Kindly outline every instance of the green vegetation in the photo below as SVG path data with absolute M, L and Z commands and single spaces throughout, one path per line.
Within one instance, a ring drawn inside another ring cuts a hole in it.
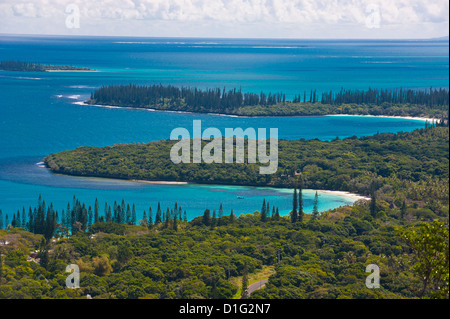
M 268 279 L 271 275 L 273 275 L 275 271 L 274 272 L 275 267 L 274 265 L 268 266 L 263 265 L 261 269 L 254 272 L 255 273 L 248 274 L 247 283 L 247 287 L 252 284 L 256 282 L 260 281 L 264 279 Z M 234 285 L 238 287 L 237 293 L 233 296 L 233 299 L 240 299 L 242 294 L 243 284 L 243 280 L 244 280 L 243 276 L 238 276 L 240 277 L 231 277 L 230 280 L 233 284 Z
M 90 69 L 85 67 L 64 66 L 60 65 L 49 65 L 37 63 L 24 62 L 19 60 L 15 61 L 0 61 L 0 70 L 10 71 L 31 72 L 39 72 L 56 71 L 54 70 L 61 71 L 94 71 Z
M 240 90 L 212 89 L 203 90 L 196 88 L 190 88 L 158 85 L 148 86 L 131 85 L 113 85 L 101 87 L 92 93 L 88 103 L 98 105 L 111 105 L 124 107 L 147 108 L 162 110 L 183 111 L 201 113 L 214 113 L 247 116 L 303 116 L 341 114 L 366 115 L 413 116 L 419 117 L 424 116 L 448 120 L 449 91 L 445 89 L 415 90 L 406 89 L 384 90 L 342 90 L 338 92 L 323 92 L 320 99 L 315 89 L 296 96 L 289 102 L 284 93 L 245 93 Z
M 161 141 L 144 144 L 118 144 L 111 147 L 80 147 L 74 150 L 49 155 L 44 160 L 53 172 L 72 175 L 105 177 L 125 179 L 181 181 L 199 183 L 285 187 L 295 187 L 297 180 L 296 172 L 302 172 L 303 188 L 336 190 L 347 191 L 370 195 L 375 187 L 381 199 L 392 196 L 393 191 L 414 192 L 414 197 L 426 197 L 425 188 L 431 189 L 445 197 L 446 185 L 449 174 L 449 146 L 448 127 L 429 127 L 408 133 L 388 134 L 378 134 L 370 137 L 338 139 L 329 142 L 316 140 L 279 141 L 279 166 L 276 174 L 268 175 L 259 174 L 259 163 L 253 164 L 224 163 L 200 164 L 188 163 L 174 164 L 170 159 L 170 150 L 175 141 Z
M 261 214 L 257 212 L 231 219 L 229 215 L 222 216 L 213 226 L 204 224 L 202 216 L 188 222 L 179 220 L 177 230 L 173 229 L 173 220 L 148 227 L 98 221 L 85 230 L 69 236 L 59 234 L 52 240 L 45 240 L 44 236 L 31 234 L 23 229 L 10 226 L 8 230 L 0 230 L 0 298 L 85 298 L 88 294 L 93 298 L 232 298 L 239 294 L 240 282 L 249 283 L 266 269 L 273 266 L 274 272 L 265 288 L 255 291 L 249 298 L 448 298 L 448 203 L 446 216 L 438 216 L 437 212 L 421 213 L 423 202 L 408 199 L 407 214 L 402 217 L 400 208 L 380 205 L 377 217 L 372 217 L 368 204 L 363 202 L 325 212 L 316 218 L 306 214 L 303 222 L 292 223 L 288 217 L 268 218 L 266 222 L 261 222 Z M 381 289 L 369 289 L 365 287 L 365 266 L 376 263 L 381 269 Z M 65 286 L 67 264 L 78 264 L 81 273 L 80 288 L 70 289 Z M 429 200 L 438 200 L 431 196 Z
M 110 147 L 85 147 L 50 155 L 44 160 L 53 171 L 76 175 L 144 179 L 185 180 L 195 182 L 284 186 L 295 187 L 290 216 L 281 216 L 264 201 L 261 210 L 238 216 L 213 207 L 191 221 L 182 218 L 183 209 L 177 205 L 164 211 L 158 204 L 155 216 L 151 207 L 138 222 L 133 206 L 122 201 L 99 211 L 98 202 L 90 206 L 75 199 L 60 215 L 40 198 L 36 208 L 14 214 L 11 221 L 0 213 L 0 222 L 6 229 L 0 229 L 0 298 L 101 298 L 241 298 L 243 287 L 264 273 L 270 278 L 265 287 L 252 293 L 250 298 L 315 298 L 333 299 L 368 298 L 449 298 L 449 240 L 448 236 L 449 196 L 449 127 L 429 127 L 408 133 L 388 134 L 323 142 L 318 140 L 279 141 L 279 172 L 273 176 L 259 175 L 255 164 L 172 164 L 169 153 L 173 141 L 160 141 L 147 144 L 117 145 Z M 370 195 L 372 199 L 327 211 L 304 215 L 302 192 L 304 188 L 321 188 L 353 191 Z M 370 289 L 365 286 L 366 268 L 370 263 L 380 267 L 380 289 Z M 68 264 L 78 264 L 81 273 L 80 288 L 70 289 L 65 286 Z M 267 274 L 266 269 L 273 269 L 273 274 Z

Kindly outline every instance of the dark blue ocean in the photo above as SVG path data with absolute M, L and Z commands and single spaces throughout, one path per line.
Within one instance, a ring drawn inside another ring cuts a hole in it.
M 159 200 L 163 207 L 173 206 L 175 201 L 186 210 L 189 219 L 202 214 L 205 208 L 216 209 L 221 201 L 227 214 L 233 209 L 236 214 L 252 212 L 259 209 L 264 198 L 281 209 L 282 214 L 288 212 L 291 204 L 291 190 L 245 187 L 186 185 L 153 185 L 114 180 L 77 178 L 52 174 L 39 163 L 45 155 L 82 146 L 103 146 L 118 143 L 146 142 L 169 138 L 171 130 L 177 127 L 191 128 L 193 119 L 201 119 L 203 127 L 232 128 L 278 128 L 279 137 L 284 139 L 315 138 L 329 140 L 336 137 L 365 136 L 381 132 L 409 131 L 424 126 L 424 122 L 419 120 L 361 117 L 309 117 L 253 118 L 109 108 L 81 105 L 95 88 L 109 84 L 168 84 L 206 88 L 240 88 L 248 92 L 285 92 L 288 98 L 313 88 L 319 92 L 340 89 L 449 87 L 449 42 L 433 41 L 374 41 L 190 39 L 78 37 L 69 38 L 57 37 L 0 36 L 0 60 L 18 59 L 49 64 L 84 66 L 98 70 L 98 72 L 56 72 L 36 73 L 0 71 L 0 209 L 11 216 L 18 209 L 36 204 L 39 194 L 59 210 L 65 208 L 74 195 L 92 206 L 97 197 L 101 208 L 105 201 L 113 205 L 114 200 L 135 203 L 139 215 L 150 206 L 155 209 Z M 326 209 L 353 202 L 350 198 L 322 193 L 319 208 Z M 305 191 L 307 211 L 311 209 L 314 191 Z

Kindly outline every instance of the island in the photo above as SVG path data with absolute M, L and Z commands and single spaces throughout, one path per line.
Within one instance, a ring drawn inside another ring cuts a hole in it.
M 177 87 L 170 85 L 143 85 L 130 84 L 126 85 L 113 85 L 103 86 L 92 92 L 86 104 L 94 105 L 152 109 L 157 110 L 220 114 L 240 116 L 311 116 L 334 115 L 367 115 L 434 118 L 441 120 L 448 120 L 449 90 L 444 88 L 435 89 L 431 88 L 426 90 L 400 89 L 341 90 L 337 92 L 329 91 L 318 95 L 317 90 L 305 91 L 288 100 L 283 92 L 271 93 L 260 92 L 260 94 L 245 92 L 240 89 L 203 89 L 188 87 Z
M 449 147 L 448 126 L 442 124 L 429 126 L 411 132 L 385 133 L 360 138 L 354 137 L 329 141 L 311 140 L 278 140 L 278 171 L 274 174 L 259 174 L 260 163 L 248 163 L 247 152 L 244 163 L 191 163 L 173 164 L 170 154 L 172 146 L 179 141 L 165 140 L 141 144 L 117 144 L 113 146 L 97 147 L 80 147 L 76 149 L 48 155 L 43 160 L 52 172 L 77 176 L 98 177 L 132 180 L 163 181 L 255 186 L 285 187 L 293 188 L 301 175 L 305 187 L 313 189 L 344 191 L 370 196 L 372 182 L 391 185 L 398 183 L 417 183 L 431 179 L 438 182 L 448 178 L 448 158 Z M 208 142 L 202 141 L 204 147 Z
M 19 60 L 16 61 L 10 60 L 6 61 L 0 61 L 0 70 L 8 71 L 27 72 L 40 72 L 63 71 L 80 71 L 91 72 L 97 70 L 90 69 L 85 67 L 81 67 L 62 65 L 53 65 L 37 63 L 24 62 Z

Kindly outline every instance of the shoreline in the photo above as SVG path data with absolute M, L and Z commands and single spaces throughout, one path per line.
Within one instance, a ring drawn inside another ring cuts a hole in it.
M 92 106 L 108 108 L 113 109 L 129 109 L 165 112 L 185 114 L 200 114 L 220 116 L 234 117 L 241 118 L 247 118 L 280 117 L 319 117 L 332 116 L 336 117 L 340 116 L 351 117 L 366 117 L 385 118 L 400 119 L 413 120 L 433 122 L 433 121 L 437 121 L 441 120 L 437 118 L 423 117 L 402 116 L 382 115 L 376 115 L 354 114 L 336 114 L 314 115 L 256 115 L 252 116 L 248 115 L 241 115 L 220 113 L 202 112 L 183 111 L 167 110 L 158 109 L 142 107 L 136 107 L 118 106 L 110 105 L 90 104 L 85 101 L 79 101 L 72 103 L 77 105 Z
M 43 161 L 40 162 L 34 164 L 38 166 L 38 167 L 48 169 L 52 174 L 90 179 L 88 178 L 102 179 L 106 181 L 116 180 L 121 181 L 144 184 L 161 185 L 173 186 L 188 185 L 212 186 L 241 187 L 267 188 L 288 191 L 293 189 L 288 187 L 264 186 L 244 185 L 222 184 L 216 184 L 200 183 L 180 181 L 153 181 L 149 180 L 127 179 L 115 178 L 111 177 L 91 176 L 70 175 L 70 174 L 59 173 L 52 171 L 50 167 Z M 309 189 L 304 189 L 304 191 L 309 191 L 332 195 L 344 197 L 349 199 L 355 202 L 358 200 L 371 200 L 368 196 L 361 195 L 356 193 L 352 193 L 347 191 L 331 190 Z
M 282 187 L 264 186 L 235 185 L 229 184 L 208 184 L 194 183 L 178 181 L 159 181 L 139 180 L 131 179 L 127 181 L 140 183 L 160 185 L 191 185 L 214 186 L 222 186 L 235 187 L 233 186 L 243 187 L 268 188 L 282 190 L 291 190 L 291 188 Z M 309 189 L 304 189 L 304 191 L 308 191 L 315 192 L 332 195 L 344 197 L 353 200 L 354 202 L 358 200 L 370 200 L 370 197 L 346 191 L 331 190 Z
M 358 194 L 345 191 L 324 190 L 323 190 L 318 190 L 319 193 L 323 193 L 333 195 L 341 196 L 345 197 L 350 198 L 355 201 L 360 200 L 370 200 L 370 197 L 365 196 Z
M 402 116 L 379 115 L 369 115 L 341 114 L 330 114 L 328 115 L 323 115 L 326 116 L 345 116 L 352 117 L 350 116 L 370 117 L 381 117 L 386 118 L 399 119 L 416 120 L 433 122 L 434 121 L 439 121 L 439 119 L 437 118 L 422 117 Z
M 139 183 L 151 184 L 164 185 L 185 185 L 189 184 L 188 182 L 170 181 L 157 181 L 139 180 L 132 179 L 128 181 Z
M 125 182 L 137 183 L 141 184 L 162 185 L 171 186 L 194 185 L 207 186 L 232 187 L 240 187 L 263 188 L 268 188 L 280 191 L 290 191 L 293 189 L 288 187 L 264 186 L 243 185 L 225 184 L 215 184 L 201 183 L 178 181 L 152 181 L 148 180 L 126 179 L 115 178 L 111 177 L 89 176 L 72 175 L 68 174 L 60 173 L 53 172 L 44 162 L 35 163 L 38 167 L 48 169 L 52 174 L 88 179 L 92 178 L 97 179 L 101 179 L 107 181 L 113 181 L 115 180 Z M 353 203 L 359 200 L 370 200 L 370 198 L 366 196 L 346 191 L 330 190 L 310 189 L 303 189 L 306 191 L 315 192 L 343 197 L 344 197 L 352 201 Z
M 43 72 L 99 72 L 101 71 L 95 70 L 46 70 Z
M 162 185 L 190 185 L 188 184 L 207 186 L 226 186 L 233 187 L 233 186 L 242 187 L 268 188 L 280 190 L 291 190 L 291 188 L 282 187 L 264 186 L 235 185 L 227 184 L 208 184 L 194 183 L 178 181 L 157 181 L 141 180 L 131 179 L 127 181 L 140 183 Z M 304 191 L 309 191 L 321 193 L 326 194 L 339 196 L 348 198 L 354 201 L 361 200 L 370 200 L 370 197 L 346 191 L 331 190 L 309 189 L 304 189 Z

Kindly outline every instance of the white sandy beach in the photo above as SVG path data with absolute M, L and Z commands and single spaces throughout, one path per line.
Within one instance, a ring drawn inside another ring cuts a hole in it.
M 101 71 L 95 70 L 45 70 L 45 72 L 99 72 Z
M 373 117 L 401 119 L 417 120 L 433 122 L 434 121 L 439 121 L 439 119 L 435 118 L 416 117 L 402 116 L 398 116 L 378 115 L 361 115 L 343 114 L 332 114 L 324 116 L 353 116 Z
M 426 121 L 431 122 L 435 121 L 439 121 L 441 119 L 433 118 L 420 117 L 400 116 L 376 115 L 364 115 L 342 114 L 331 114 L 323 116 L 352 116 L 357 117 L 361 116 L 366 117 L 392 118 L 395 119 L 404 119 Z M 77 102 L 73 104 L 92 106 L 111 108 L 125 108 L 138 109 L 142 110 L 167 112 L 178 113 L 183 113 L 194 114 L 197 112 L 184 111 L 164 110 L 149 108 L 125 107 L 115 106 L 103 105 L 89 104 L 85 102 Z M 223 116 L 232 117 L 238 117 L 247 118 L 250 116 L 242 115 L 227 114 L 215 113 L 203 113 L 209 115 Z M 304 117 L 302 116 L 298 116 L 294 115 L 291 117 Z M 277 117 L 275 114 L 273 117 Z M 253 117 L 258 117 L 257 115 Z M 266 117 L 265 115 L 261 117 Z M 286 116 L 281 116 L 284 117 Z
M 87 103 L 83 101 L 79 101 L 71 103 L 77 105 L 94 106 L 107 108 L 114 109 L 120 109 L 125 107 L 114 106 L 104 105 L 92 105 Z
M 357 194 L 344 191 L 322 190 L 317 190 L 318 194 L 319 193 L 334 195 L 345 197 L 350 199 L 354 201 L 361 200 L 370 200 L 370 198 L 362 195 Z M 188 182 L 172 181 L 157 181 L 137 180 L 131 180 L 129 181 L 135 182 L 151 184 L 166 185 L 184 185 L 189 184 Z
M 150 184 L 168 185 L 185 185 L 189 183 L 187 182 L 169 181 L 156 181 L 138 180 L 130 180 L 133 182 L 145 183 Z
M 322 193 L 336 195 L 346 197 L 351 199 L 355 201 L 360 200 L 370 200 L 370 198 L 365 196 L 353 193 L 342 191 L 323 190 L 319 190 L 318 193 Z

